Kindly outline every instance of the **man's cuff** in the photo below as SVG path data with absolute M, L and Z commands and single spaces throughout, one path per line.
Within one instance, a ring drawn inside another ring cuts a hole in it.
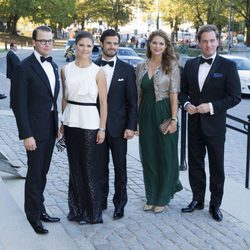
M 213 106 L 211 102 L 207 103 L 209 104 L 210 112 L 211 115 L 214 115 L 214 111 Z
M 188 101 L 189 102 L 185 102 L 184 105 L 183 104 L 185 111 L 187 106 L 187 105 L 191 103 Z

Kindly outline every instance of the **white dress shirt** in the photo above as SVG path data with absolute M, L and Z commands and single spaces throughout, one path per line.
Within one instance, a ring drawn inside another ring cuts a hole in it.
M 40 59 L 41 55 L 35 50 L 34 49 L 34 54 L 38 61 L 41 65 L 45 72 L 49 80 L 50 85 L 53 96 L 54 96 L 55 86 L 56 81 L 54 71 L 52 66 L 50 62 L 46 61 L 45 61 L 42 63 Z
M 199 87 L 201 92 L 205 81 L 212 66 L 214 62 L 215 56 L 216 58 L 216 52 L 214 55 L 208 58 L 206 58 L 202 55 L 203 58 L 208 59 L 212 58 L 213 60 L 211 65 L 205 62 L 205 63 L 199 65 L 198 77 Z M 209 102 L 210 114 L 213 115 L 214 113 L 214 111 L 213 106 L 211 102 Z
M 117 59 L 116 55 L 115 57 L 114 57 L 110 60 L 108 61 L 114 61 L 114 64 L 112 68 L 110 65 L 106 64 L 105 66 L 101 66 L 101 67 L 104 71 L 106 77 L 107 87 L 107 91 L 108 93 L 111 83 L 114 72 L 115 67 Z M 106 61 L 108 60 L 105 60 L 102 56 L 102 60 Z
M 198 76 L 198 81 L 200 90 L 201 92 L 205 81 L 212 66 L 214 62 L 215 56 L 216 58 L 216 52 L 212 57 L 206 58 L 202 55 L 203 58 L 208 59 L 212 58 L 213 60 L 211 65 L 205 62 L 205 63 L 199 65 Z M 214 111 L 213 106 L 211 102 L 207 103 L 209 104 L 210 111 L 209 111 L 212 116 L 214 113 Z M 184 105 L 185 110 L 186 108 L 186 106 L 191 102 L 187 102 Z

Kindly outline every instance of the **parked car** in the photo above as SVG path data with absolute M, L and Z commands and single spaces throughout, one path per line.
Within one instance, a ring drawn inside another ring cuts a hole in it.
M 70 62 L 75 60 L 75 50 L 74 45 L 71 45 L 66 51 L 65 55 L 66 61 Z
M 250 60 L 247 58 L 239 56 L 229 55 L 220 55 L 226 58 L 235 62 L 237 67 L 237 68 L 241 83 L 241 90 L 242 94 L 249 95 L 250 95 Z
M 75 60 L 75 49 L 74 47 L 75 43 L 75 39 L 68 39 L 65 46 L 66 50 L 65 51 L 65 55 L 64 55 L 66 59 L 66 61 L 71 61 Z M 95 61 L 101 53 L 101 48 L 99 44 L 95 44 L 92 51 L 92 60 Z
M 119 59 L 128 63 L 134 67 L 135 68 L 138 63 L 144 60 L 144 59 L 137 54 L 132 48 L 126 47 L 119 47 L 118 49 L 117 56 Z
M 92 51 L 92 60 L 95 61 L 101 54 L 101 46 L 99 44 L 95 44 Z
M 66 42 L 65 46 L 65 50 L 64 55 L 66 58 L 66 53 L 68 48 L 73 47 L 74 47 L 75 43 L 75 39 L 68 39 Z

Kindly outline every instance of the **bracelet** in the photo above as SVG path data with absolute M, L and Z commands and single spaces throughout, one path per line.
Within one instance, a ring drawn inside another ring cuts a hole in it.
M 106 129 L 104 128 L 99 128 L 99 131 L 105 132 Z
M 171 121 L 175 121 L 177 124 L 178 120 L 177 117 L 173 117 L 172 116 Z

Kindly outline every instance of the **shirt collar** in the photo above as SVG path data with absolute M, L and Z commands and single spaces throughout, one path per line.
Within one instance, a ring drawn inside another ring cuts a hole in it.
M 109 60 L 104 59 L 102 55 L 102 60 L 107 61 L 114 61 L 114 66 L 115 66 L 117 59 L 117 57 L 115 56 Z M 106 65 L 105 64 L 105 66 L 106 66 Z
M 205 55 L 202 54 L 202 56 L 203 58 L 208 59 L 212 58 L 213 59 L 213 63 L 216 56 L 218 54 L 216 53 L 215 52 L 213 56 L 207 58 L 203 56 Z
M 38 52 L 39 51 L 34 50 L 34 54 L 36 58 L 39 62 L 41 64 L 42 64 L 41 59 L 40 59 L 42 55 Z M 44 56 L 45 58 L 49 56 Z

